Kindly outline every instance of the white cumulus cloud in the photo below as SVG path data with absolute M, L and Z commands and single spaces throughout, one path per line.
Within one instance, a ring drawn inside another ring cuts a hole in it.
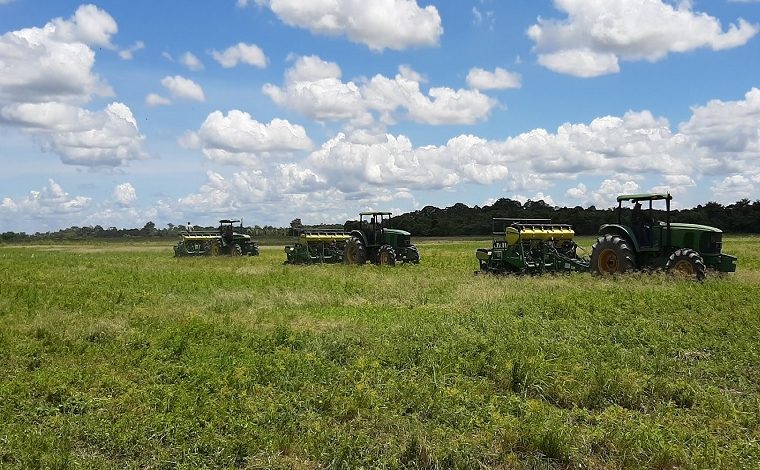
M 123 60 L 132 60 L 134 57 L 134 53 L 141 50 L 145 48 L 145 43 L 142 41 L 136 41 L 133 45 L 128 48 L 119 51 L 119 57 Z
M 88 102 L 93 96 L 110 96 L 114 91 L 92 70 L 95 62 L 95 52 L 90 46 L 110 46 L 110 38 L 117 30 L 115 21 L 105 12 L 91 5 L 80 7 L 69 20 L 55 19 L 40 28 L 28 28 L 6 33 L 0 36 L 0 102 L 33 102 L 62 101 L 80 103 Z
M 472 88 L 482 90 L 499 89 L 520 88 L 522 79 L 520 75 L 506 70 L 497 66 L 493 72 L 478 68 L 472 68 L 467 75 L 467 83 Z
M 320 120 L 347 120 L 366 127 L 377 117 L 389 123 L 401 118 L 432 125 L 449 124 L 473 124 L 486 118 L 498 102 L 477 90 L 454 89 L 446 87 L 432 87 L 424 94 L 421 88 L 422 77 L 409 68 L 401 66 L 396 77 L 389 78 L 379 74 L 363 83 L 342 82 L 340 68 L 337 64 L 324 61 L 317 56 L 299 57 L 294 66 L 285 73 L 285 82 L 282 87 L 271 84 L 264 85 L 263 92 L 279 105 L 294 109 L 314 119 Z
M 266 67 L 268 61 L 263 51 L 256 44 L 246 44 L 241 42 L 221 52 L 214 50 L 211 56 L 225 68 L 232 68 L 236 66 L 240 63 L 262 68 Z
M 137 200 L 137 195 L 135 189 L 130 182 L 126 182 L 118 185 L 114 188 L 113 193 L 113 197 L 116 202 L 121 206 L 127 207 L 133 205 Z
M 268 7 L 286 24 L 307 29 L 313 33 L 331 36 L 345 35 L 351 41 L 365 45 L 373 50 L 380 51 L 387 49 L 401 50 L 411 47 L 437 46 L 443 31 L 440 16 L 435 6 L 420 7 L 415 0 L 376 0 L 369 2 L 358 0 L 323 0 L 306 2 L 299 0 L 255 0 L 257 4 Z M 244 6 L 251 2 L 244 0 L 238 0 L 238 6 Z
M 139 132 L 136 121 L 129 108 L 121 103 L 115 102 L 108 105 L 104 111 L 92 112 L 69 104 L 48 102 L 49 103 L 28 103 L 6 106 L 0 112 L 0 119 L 21 126 L 30 133 L 43 137 L 44 145 L 60 155 L 64 163 L 88 166 L 118 166 L 130 160 L 146 158 L 147 154 L 142 149 L 144 138 Z
M 151 93 L 146 96 L 145 101 L 147 105 L 152 107 L 168 105 L 171 104 L 171 100 L 165 97 L 155 93 Z
M 35 217 L 81 212 L 87 208 L 91 202 L 91 198 L 82 196 L 71 196 L 57 183 L 53 179 L 49 179 L 47 185 L 39 191 L 35 190 L 29 192 L 27 196 L 23 198 L 15 200 L 9 197 L 4 197 L 0 206 L 0 213 L 13 214 L 23 214 Z
M 183 65 L 192 71 L 199 71 L 204 70 L 205 67 L 198 57 L 191 53 L 192 52 L 187 51 L 181 55 L 179 61 Z
M 619 72 L 619 60 L 637 61 L 642 60 L 653 62 L 661 59 L 670 53 L 686 52 L 700 48 L 719 50 L 742 46 L 757 34 L 758 27 L 740 18 L 724 30 L 719 20 L 705 13 L 693 11 L 691 1 L 671 2 L 660 0 L 618 0 L 611 2 L 595 0 L 554 0 L 555 7 L 567 15 L 564 19 L 540 19 L 528 29 L 527 34 L 534 41 L 540 64 L 556 72 L 583 77 L 590 77 Z
M 203 102 L 205 99 L 205 95 L 203 90 L 200 85 L 191 80 L 181 76 L 177 75 L 175 76 L 167 76 L 162 79 L 161 83 L 173 97 L 181 99 Z
M 41 28 L 28 28 L 6 33 L 0 37 L 0 124 L 12 125 L 35 137 L 42 147 L 59 155 L 64 163 L 87 166 L 118 166 L 128 161 L 148 157 L 142 148 L 144 138 L 139 132 L 136 121 L 129 107 L 122 103 L 114 102 L 101 111 L 93 111 L 78 106 L 90 101 L 95 96 L 108 96 L 114 93 L 101 78 L 92 72 L 95 61 L 95 53 L 91 46 L 112 48 L 111 37 L 119 30 L 114 19 L 106 12 L 92 5 L 82 5 L 70 19 L 55 18 Z
M 197 132 L 189 132 L 184 135 L 180 142 L 184 147 L 201 149 L 207 158 L 224 163 L 245 165 L 255 163 L 258 157 L 273 154 L 286 154 L 296 151 L 307 150 L 312 147 L 312 143 L 302 126 L 292 124 L 286 120 L 276 119 L 266 124 L 257 121 L 248 113 L 237 110 L 230 110 L 226 116 L 219 110 L 209 114 Z

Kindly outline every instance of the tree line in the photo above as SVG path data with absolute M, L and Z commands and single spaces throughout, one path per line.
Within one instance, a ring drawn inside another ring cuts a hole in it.
M 169 223 L 163 229 L 150 220 L 141 228 L 120 228 L 114 227 L 104 228 L 100 225 L 90 226 L 74 226 L 56 231 L 30 233 L 6 231 L 0 234 L 0 241 L 9 242 L 43 240 L 79 240 L 98 239 L 102 240 L 115 239 L 160 239 L 164 238 L 175 239 L 181 234 L 186 232 L 186 226 Z M 287 228 L 256 225 L 243 228 L 244 232 L 253 236 L 274 238 L 287 236 Z M 206 226 L 194 225 L 191 229 L 195 232 L 217 231 L 219 226 Z
M 523 203 L 503 197 L 491 205 L 470 207 L 461 203 L 443 209 L 431 206 L 427 206 L 420 210 L 400 215 L 391 219 L 392 227 L 406 230 L 416 236 L 471 236 L 490 235 L 492 231 L 492 219 L 498 217 L 524 219 L 550 219 L 554 223 L 571 224 L 577 235 L 593 235 L 597 233 L 600 226 L 609 223 L 617 223 L 617 208 L 599 209 L 593 206 L 586 208 L 580 206 L 572 207 L 554 207 L 541 200 Z M 707 225 L 717 227 L 728 233 L 760 233 L 760 199 L 752 202 L 746 198 L 726 206 L 712 202 L 689 209 L 671 210 L 671 221 Z M 655 210 L 653 215 L 656 219 L 665 221 L 665 210 Z M 624 207 L 622 217 L 625 224 L 630 223 L 630 210 Z M 663 202 L 656 203 L 664 206 Z
M 492 231 L 492 217 L 551 219 L 553 223 L 571 224 L 578 235 L 595 235 L 602 224 L 617 222 L 616 209 L 598 209 L 594 207 L 554 207 L 541 200 L 523 202 L 502 198 L 490 205 L 470 207 L 461 203 L 445 208 L 427 206 L 420 210 L 399 215 L 390 220 L 391 227 L 409 231 L 414 236 L 477 236 L 490 235 Z M 708 225 L 717 227 L 728 233 L 760 233 L 760 200 L 753 201 L 743 199 L 727 206 L 712 201 L 692 208 L 671 211 L 671 221 Z M 134 238 L 145 239 L 176 238 L 186 231 L 186 226 L 170 224 L 160 229 L 152 220 L 140 228 L 123 228 L 95 226 L 75 226 L 52 232 L 37 232 L 33 234 L 8 231 L 0 234 L 0 242 L 44 240 L 125 239 Z M 294 219 L 289 227 L 255 226 L 244 227 L 244 232 L 256 237 L 285 238 L 292 235 L 294 227 L 302 227 L 300 219 Z M 217 227 L 194 226 L 193 231 L 215 231 Z M 665 220 L 664 211 L 655 211 L 654 217 Z M 624 209 L 623 220 L 627 223 L 630 218 L 628 209 Z M 339 228 L 341 224 L 321 225 L 320 228 Z M 347 221 L 345 225 L 350 225 L 352 221 Z

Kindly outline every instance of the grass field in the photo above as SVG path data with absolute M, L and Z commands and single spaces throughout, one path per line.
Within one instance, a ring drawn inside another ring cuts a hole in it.
M 601 278 L 580 274 L 530 278 L 475 276 L 474 250 L 489 243 L 440 241 L 421 244 L 422 265 L 391 268 L 332 266 L 283 266 L 283 249 L 265 246 L 257 258 L 174 259 L 170 245 L 138 244 L 0 246 L 0 467 L 17 468 L 692 468 L 760 468 L 760 237 L 727 237 L 724 250 L 739 257 L 739 273 L 721 278 L 714 275 L 701 284 L 659 274 Z

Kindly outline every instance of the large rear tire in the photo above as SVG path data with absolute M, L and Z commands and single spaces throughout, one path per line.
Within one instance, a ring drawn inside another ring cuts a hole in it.
M 701 282 L 705 279 L 706 273 L 706 267 L 703 259 L 699 253 L 692 249 L 685 248 L 677 250 L 670 256 L 666 264 L 666 268 L 669 273 L 694 279 Z
M 591 263 L 591 268 L 593 273 L 601 275 L 624 273 L 632 271 L 636 268 L 634 255 L 626 240 L 617 236 L 609 234 L 598 238 L 597 242 L 592 246 Z
M 391 245 L 386 244 L 381 246 L 378 251 L 377 258 L 377 264 L 381 266 L 395 266 L 396 260 L 396 256 L 395 251 Z
M 353 236 L 346 241 L 346 245 L 344 251 L 344 264 L 364 264 L 367 260 L 367 251 L 363 241 L 360 238 Z

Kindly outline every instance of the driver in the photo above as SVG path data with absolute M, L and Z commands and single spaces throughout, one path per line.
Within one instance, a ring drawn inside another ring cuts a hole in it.
M 653 222 L 652 218 L 642 210 L 640 202 L 636 201 L 633 210 L 631 224 L 635 234 L 639 241 L 641 246 L 651 246 L 651 234 Z

